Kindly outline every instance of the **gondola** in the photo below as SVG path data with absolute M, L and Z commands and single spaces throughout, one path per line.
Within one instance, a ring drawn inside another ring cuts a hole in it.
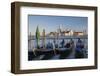
M 71 49 L 69 48 L 57 48 L 55 49 L 37 49 L 33 51 L 32 50 L 28 52 L 29 56 L 29 60 L 36 60 L 34 59 L 38 58 L 38 60 L 43 60 L 53 59 L 53 57 L 57 57 L 57 55 L 59 55 L 58 59 L 63 59 L 67 58 L 67 55 L 68 57 L 71 52 Z M 42 59 L 41 57 L 42 55 Z M 40 59 L 39 58 L 40 56 Z

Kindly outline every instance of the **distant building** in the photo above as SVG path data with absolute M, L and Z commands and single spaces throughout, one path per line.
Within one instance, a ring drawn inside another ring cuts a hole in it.
M 74 35 L 74 31 L 72 30 L 70 30 L 70 36 L 73 36 Z
M 84 33 L 82 32 L 74 32 L 73 36 L 74 35 L 79 35 L 77 36 L 84 35 Z
M 55 36 L 55 33 L 53 32 L 51 32 L 47 35 L 52 37 Z
M 70 31 L 66 31 L 65 34 L 65 36 L 69 36 L 70 35 Z
M 62 29 L 62 26 L 58 26 L 60 27 L 57 29 L 57 32 L 51 32 L 47 35 L 49 36 L 53 36 L 51 37 L 58 36 L 74 36 L 72 35 L 77 36 L 85 35 L 85 32 L 74 31 L 70 29 L 65 29 L 67 30 Z

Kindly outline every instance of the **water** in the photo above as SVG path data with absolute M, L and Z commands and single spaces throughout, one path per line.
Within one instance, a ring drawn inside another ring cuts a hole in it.
M 28 50 L 30 50 L 37 47 L 36 44 L 36 40 L 29 40 L 28 43 Z M 84 44 L 86 50 L 87 48 L 88 50 L 87 46 L 88 48 L 88 39 L 87 38 L 83 39 L 84 38 L 81 39 Z M 51 44 L 54 40 L 54 39 L 45 39 L 45 43 L 47 46 L 48 42 L 51 42 Z M 55 40 L 57 42 L 54 43 L 59 44 L 60 47 L 62 45 L 60 44 L 62 41 L 62 39 L 58 39 L 60 40 Z M 69 39 L 63 39 L 65 40 L 65 44 L 69 42 L 71 40 Z M 73 39 L 75 46 L 78 39 Z M 41 48 L 43 44 L 41 43 L 44 41 L 40 40 L 40 46 Z

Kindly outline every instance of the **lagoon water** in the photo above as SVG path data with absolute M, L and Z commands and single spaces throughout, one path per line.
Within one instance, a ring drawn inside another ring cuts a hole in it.
M 36 40 L 31 40 L 29 41 L 28 42 L 28 50 L 30 50 L 37 47 L 36 44 Z M 86 50 L 88 49 L 88 39 L 86 38 L 82 39 L 84 38 L 81 39 L 84 45 Z M 52 43 L 53 43 L 54 39 L 45 39 L 45 42 L 46 46 L 49 42 Z M 61 45 L 62 39 L 58 39 L 60 40 L 56 40 L 55 44 L 56 42 L 60 47 Z M 69 39 L 63 39 L 65 40 L 65 44 L 69 42 L 71 40 Z M 73 39 L 75 46 L 76 44 L 78 39 Z M 42 45 L 42 40 L 40 40 L 40 47 L 42 47 L 43 43 Z

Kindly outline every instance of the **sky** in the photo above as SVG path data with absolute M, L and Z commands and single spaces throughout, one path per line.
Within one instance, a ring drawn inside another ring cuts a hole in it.
M 86 17 L 81 17 L 67 16 L 52 16 L 38 15 L 29 15 L 28 18 L 28 34 L 30 34 L 30 31 L 32 35 L 35 35 L 36 29 L 38 25 L 40 33 L 41 34 L 44 28 L 46 33 L 46 34 L 50 32 L 54 32 L 58 30 L 57 29 L 60 27 L 58 26 L 62 26 L 62 29 L 70 29 L 76 31 L 81 31 L 86 30 L 87 32 L 88 24 L 88 18 Z

